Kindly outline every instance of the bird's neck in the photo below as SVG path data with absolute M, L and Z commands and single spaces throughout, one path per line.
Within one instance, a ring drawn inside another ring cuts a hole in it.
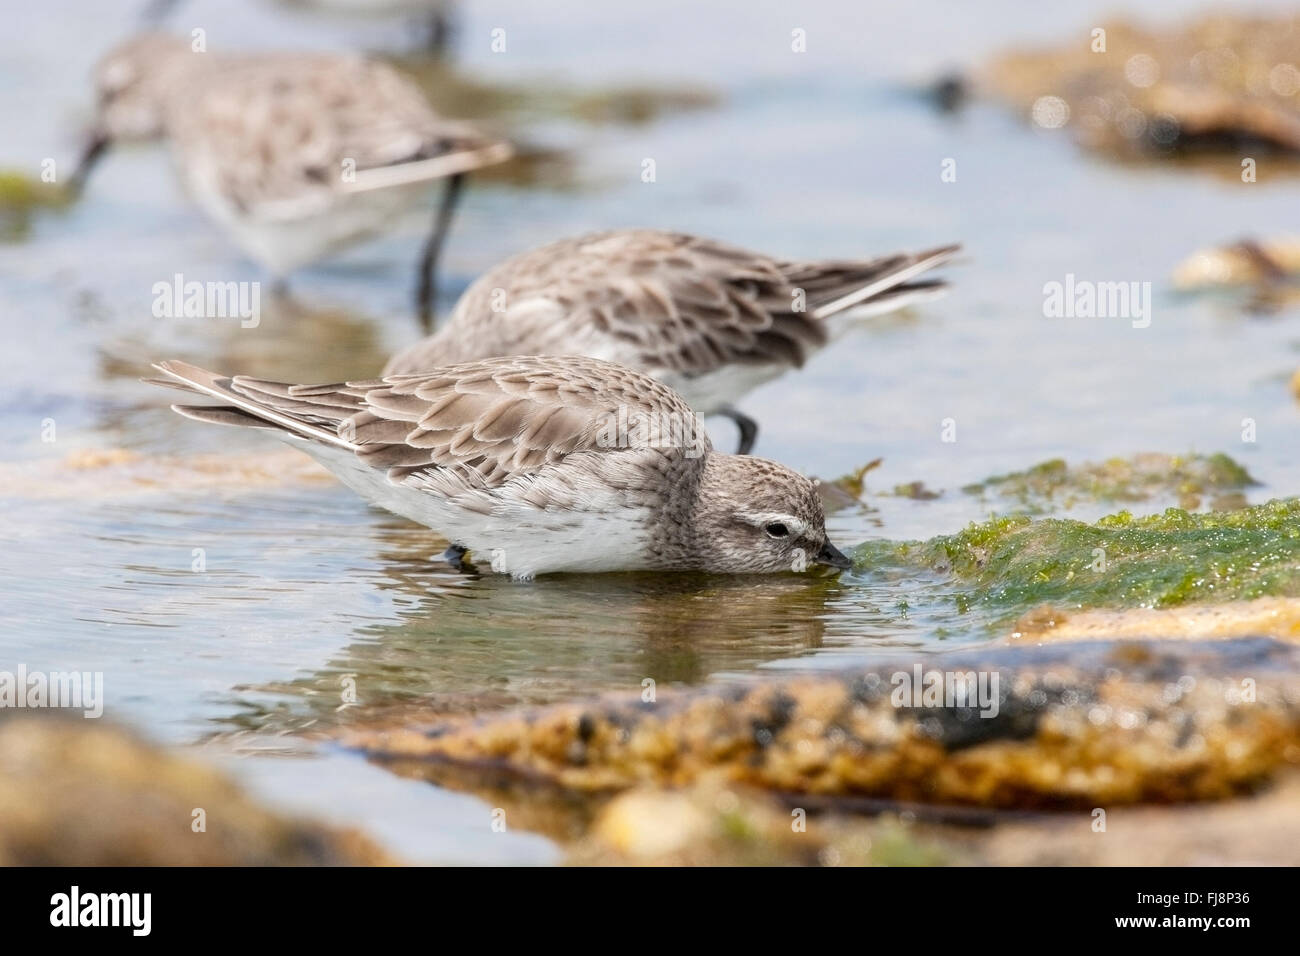
M 693 494 L 683 496 L 691 503 L 688 518 L 683 524 L 691 532 L 691 545 L 697 549 L 715 536 L 719 529 L 719 524 L 728 513 L 729 490 L 735 478 L 736 462 L 739 456 L 716 453 L 709 453 L 704 460 L 703 467 L 696 469 L 693 478 Z M 687 490 L 689 484 L 681 490 Z

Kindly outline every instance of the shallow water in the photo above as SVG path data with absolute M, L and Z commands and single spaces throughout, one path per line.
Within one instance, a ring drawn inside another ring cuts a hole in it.
M 716 107 L 662 112 L 641 123 L 597 122 L 545 108 L 545 96 L 512 98 L 493 119 L 537 146 L 571 151 L 566 174 L 528 185 L 471 188 L 448 250 L 444 308 L 477 273 L 512 252 L 587 229 L 639 224 L 700 232 L 789 256 L 843 256 L 962 241 L 968 249 L 946 300 L 870 325 L 743 403 L 762 425 L 758 452 L 827 478 L 883 455 L 867 486 L 876 491 L 918 479 L 946 494 L 934 502 L 868 495 L 870 508 L 831 516 L 832 539 L 844 546 L 877 535 L 909 539 L 957 529 L 984 511 L 960 486 L 1057 456 L 1076 462 L 1147 451 L 1227 451 L 1263 482 L 1250 500 L 1297 493 L 1296 407 L 1285 382 L 1300 361 L 1295 313 L 1252 319 L 1234 297 L 1178 298 L 1165 279 L 1191 251 L 1241 237 L 1293 232 L 1300 179 L 1266 175 L 1253 186 L 1201 169 L 1110 164 L 984 103 L 951 118 L 935 114 L 906 86 L 1029 38 L 1054 42 L 1099 23 L 1111 4 L 982 3 L 977 11 L 926 0 L 902 6 L 812 2 L 793 15 L 776 4 L 547 5 L 545 12 L 494 1 L 465 4 L 458 63 L 473 79 L 509 89 L 663 87 L 716 95 Z M 30 469 L 6 482 L 0 553 L 0 668 L 103 670 L 110 715 L 170 742 L 199 743 L 274 802 L 366 828 L 411 860 L 554 861 L 555 847 L 530 833 L 493 833 L 484 802 L 393 776 L 321 740 L 343 724 L 398 718 L 413 706 L 446 712 L 754 673 L 756 669 L 850 664 L 882 647 L 938 647 L 987 637 L 911 609 L 928 578 L 868 571 L 834 580 L 605 576 L 522 584 L 455 575 L 426 560 L 443 546 L 425 532 L 367 507 L 340 486 L 310 478 L 231 487 L 174 469 L 154 487 L 113 483 L 113 466 L 74 473 L 61 463 L 83 449 L 128 449 L 143 457 L 225 454 L 241 462 L 281 452 L 263 436 L 197 426 L 166 411 L 167 396 L 136 382 L 151 359 L 176 356 L 211 367 L 300 380 L 368 376 L 416 333 L 408 304 L 423 212 L 399 234 L 295 277 L 292 305 L 267 302 L 257 330 L 226 320 L 153 319 L 151 287 L 180 271 L 190 278 L 255 281 L 260 276 L 180 195 L 162 150 L 125 150 L 103 163 L 80 205 L 34 218 L 24 238 L 0 248 L 4 464 Z M 87 116 L 86 71 L 105 44 L 129 30 L 128 5 L 56 0 L 10 11 L 0 62 L 0 166 L 35 170 L 44 156 L 70 164 L 76 126 Z M 265 3 L 195 0 L 177 22 L 207 28 L 210 45 L 400 47 L 399 27 L 310 19 Z M 1153 322 L 1043 318 L 1042 285 L 1070 274 L 1103 281 L 1152 281 Z M 490 54 L 486 37 L 495 25 L 508 29 L 508 54 Z M 794 26 L 808 29 L 809 53 L 789 52 Z M 957 159 L 958 182 L 940 182 L 940 162 Z M 639 181 L 642 158 L 657 160 L 657 182 Z M 957 420 L 957 442 L 939 441 L 944 418 Z M 1242 442 L 1242 418 L 1255 419 L 1258 441 Z M 1165 3 L 1164 20 L 1202 4 Z M 58 428 L 53 444 L 40 439 L 47 418 Z M 342 706 L 349 679 L 359 700 Z M 734 440 L 720 421 L 717 444 Z

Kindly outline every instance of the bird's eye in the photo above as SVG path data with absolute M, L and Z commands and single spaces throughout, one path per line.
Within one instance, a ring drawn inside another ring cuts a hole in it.
M 785 524 L 776 522 L 766 524 L 764 529 L 769 536 L 773 538 L 783 538 L 788 536 L 789 530 Z

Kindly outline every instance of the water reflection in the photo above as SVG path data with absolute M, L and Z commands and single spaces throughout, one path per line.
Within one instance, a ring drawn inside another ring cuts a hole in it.
M 802 657 L 822 647 L 831 605 L 845 589 L 835 579 L 796 575 L 743 579 L 696 575 L 623 574 L 556 577 L 524 585 L 496 575 L 458 575 L 432 559 L 440 545 L 429 532 L 390 521 L 384 528 L 375 586 L 390 593 L 397 611 L 397 623 L 359 627 L 355 638 L 323 665 L 294 680 L 238 687 L 242 705 L 230 723 L 257 734 L 330 733 L 347 724 L 370 724 L 524 704 L 548 702 L 615 689 L 641 692 L 651 680 L 655 687 L 698 683 L 721 671 L 748 671 L 765 662 Z

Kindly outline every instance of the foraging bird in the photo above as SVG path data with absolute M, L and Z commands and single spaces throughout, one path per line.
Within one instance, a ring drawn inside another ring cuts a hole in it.
M 427 526 L 450 541 L 453 562 L 469 550 L 491 560 L 492 569 L 525 580 L 544 573 L 643 570 L 690 570 L 726 573 L 774 573 L 823 564 L 842 569 L 851 562 L 827 540 L 822 506 L 814 483 L 784 466 L 759 458 L 715 453 L 690 406 L 667 386 L 631 369 L 591 358 L 522 356 L 491 359 L 369 381 L 324 385 L 292 385 L 241 376 L 225 377 L 173 360 L 155 366 L 167 379 L 153 381 L 217 400 L 217 405 L 172 405 L 179 414 L 204 422 L 265 428 L 314 457 L 366 500 Z
M 498 355 L 531 354 L 583 354 L 638 369 L 673 387 L 702 415 L 723 415 L 735 421 L 740 431 L 740 455 L 752 450 L 758 424 L 733 406 L 745 393 L 793 368 L 845 330 L 853 322 L 943 294 L 944 282 L 916 277 L 951 258 L 961 247 L 951 245 L 916 253 L 861 260 L 786 261 L 692 235 L 648 229 L 610 231 L 559 241 L 510 258 L 477 279 L 461 297 L 449 318 L 437 332 L 392 357 L 384 374 L 401 374 Z
M 439 117 L 414 85 L 385 64 L 352 55 L 272 53 L 240 55 L 195 51 L 188 40 L 149 32 L 129 40 L 105 56 L 96 70 L 97 120 L 72 184 L 77 191 L 110 143 L 165 137 L 171 144 L 180 178 L 195 201 L 242 249 L 276 277 L 390 228 L 438 179 L 446 179 L 444 194 L 420 262 L 417 306 L 427 325 L 436 293 L 437 262 L 465 176 L 470 171 L 508 159 L 513 149 L 468 125 Z

